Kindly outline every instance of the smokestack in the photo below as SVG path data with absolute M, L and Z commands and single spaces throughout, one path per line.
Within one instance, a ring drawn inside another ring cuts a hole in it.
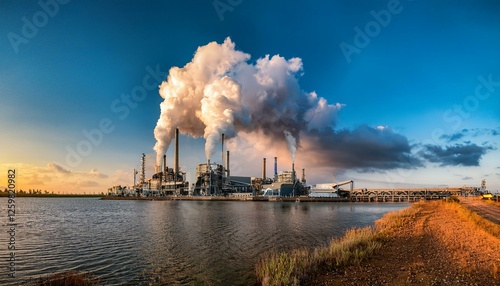
M 166 155 L 167 154 L 164 154 L 163 157 L 163 172 L 165 172 L 166 174 L 167 170 Z
M 138 173 L 136 169 L 134 169 L 133 173 L 134 171 L 134 180 L 133 185 L 135 190 L 136 184 L 136 177 L 137 173 Z
M 277 164 L 278 164 L 277 161 L 277 157 L 274 157 L 275 162 L 274 165 L 274 178 L 276 181 L 278 176 L 277 167 L 278 169 Z
M 265 180 L 266 178 L 266 158 L 263 158 L 262 174 L 262 180 Z
M 179 170 L 179 131 L 177 127 L 175 130 L 175 143 L 174 160 L 174 174 L 178 174 Z
M 229 179 L 230 175 L 230 153 L 228 149 L 226 156 L 226 164 L 227 176 Z
M 142 187 L 142 186 L 145 182 L 145 153 L 142 153 L 141 162 L 141 168 L 140 179 L 141 189 Z
M 294 163 L 292 163 L 292 181 L 295 182 L 296 178 L 295 170 L 294 167 Z
M 306 178 L 305 169 L 302 169 L 302 183 L 306 183 Z

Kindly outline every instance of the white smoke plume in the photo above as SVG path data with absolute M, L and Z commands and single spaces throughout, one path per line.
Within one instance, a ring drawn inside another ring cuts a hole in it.
M 292 161 L 293 162 L 295 161 L 295 157 L 297 148 L 297 144 L 296 139 L 291 133 L 286 130 L 285 129 L 284 133 L 287 143 L 288 148 L 290 152 Z
M 236 50 L 235 45 L 229 37 L 221 44 L 213 42 L 198 48 L 192 60 L 182 68 L 176 67 L 171 68 L 167 80 L 160 85 L 160 94 L 164 99 L 160 106 L 161 114 L 154 132 L 157 141 L 154 147 L 157 155 L 157 164 L 161 164 L 162 155 L 166 152 L 174 136 L 175 128 L 179 128 L 180 133 L 196 137 L 204 137 L 206 141 L 205 150 L 207 159 L 211 158 L 223 132 L 228 140 L 233 138 L 240 132 L 262 134 L 276 142 L 287 142 L 293 160 L 300 141 L 299 135 L 301 131 L 318 130 L 333 126 L 337 111 L 341 108 L 340 104 L 330 106 L 324 98 L 319 98 L 314 92 L 308 93 L 302 91 L 297 81 L 297 76 L 302 72 L 302 62 L 300 58 L 286 59 L 278 55 L 261 57 L 254 63 L 249 62 L 250 55 Z

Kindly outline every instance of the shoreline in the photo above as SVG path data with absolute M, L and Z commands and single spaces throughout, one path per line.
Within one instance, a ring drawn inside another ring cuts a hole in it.
M 26 197 L 47 198 L 75 198 L 79 197 L 84 198 L 100 198 L 104 197 L 103 195 L 93 194 L 30 194 L 20 193 L 16 192 L 15 195 L 17 197 Z M 7 193 L 0 193 L 0 197 L 7 197 L 10 195 Z

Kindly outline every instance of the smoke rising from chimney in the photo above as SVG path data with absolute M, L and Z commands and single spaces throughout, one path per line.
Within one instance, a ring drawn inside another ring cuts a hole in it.
M 295 162 L 295 157 L 297 148 L 297 144 L 296 139 L 291 133 L 285 130 L 284 133 L 287 143 L 287 145 L 291 155 L 292 162 Z
M 159 93 L 164 100 L 160 105 L 161 113 L 154 131 L 156 142 L 154 149 L 157 155 L 157 161 L 161 162 L 162 155 L 166 152 L 173 138 L 175 127 L 182 133 L 194 137 L 205 137 L 205 158 L 210 159 L 221 139 L 221 134 L 225 134 L 226 139 L 234 138 L 240 132 L 250 133 L 259 132 L 277 142 L 286 142 L 293 161 L 300 141 L 299 132 L 333 125 L 337 112 L 341 108 L 341 104 L 331 105 L 314 93 L 305 93 L 301 89 L 296 78 L 302 70 L 302 60 L 298 58 L 286 59 L 278 55 L 261 57 L 254 64 L 249 62 L 251 55 L 235 50 L 235 45 L 229 37 L 221 44 L 213 42 L 198 48 L 192 60 L 183 67 L 171 67 L 167 80 L 160 85 Z

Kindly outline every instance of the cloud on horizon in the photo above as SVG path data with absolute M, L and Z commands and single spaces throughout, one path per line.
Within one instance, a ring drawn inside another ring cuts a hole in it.
M 69 174 L 72 172 L 69 170 L 65 169 L 61 166 L 57 164 L 53 163 L 48 163 L 47 166 L 48 169 L 54 171 L 58 173 L 65 174 Z
M 488 150 L 493 150 L 494 148 L 490 146 L 479 146 L 473 143 L 468 145 L 458 144 L 442 147 L 443 146 L 428 144 L 423 146 L 423 149 L 417 153 L 424 159 L 433 163 L 438 163 L 442 166 L 479 166 L 482 156 L 486 154 Z
M 473 137 L 473 138 L 481 136 L 496 136 L 500 135 L 500 127 L 496 129 L 480 128 L 466 129 L 462 129 L 461 131 L 451 134 L 445 134 L 440 136 L 439 138 L 448 142 L 448 143 L 455 142 L 459 141 L 465 137 Z

